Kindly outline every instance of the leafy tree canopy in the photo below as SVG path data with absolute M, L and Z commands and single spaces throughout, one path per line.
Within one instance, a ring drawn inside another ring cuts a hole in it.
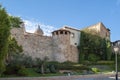
M 9 15 L 10 23 L 11 27 L 14 27 L 19 28 L 21 23 L 23 23 L 22 19 L 20 17 L 10 16 Z
M 0 77 L 3 72 L 4 72 L 5 68 L 5 61 L 8 51 L 8 38 L 10 34 L 10 22 L 8 16 L 8 15 L 5 9 L 0 5 Z
M 10 33 L 10 28 L 15 27 L 20 27 L 21 23 L 23 23 L 23 21 L 18 17 L 16 17 L 8 15 L 8 14 L 5 9 L 6 8 L 3 8 L 0 4 L 0 77 L 1 75 L 5 70 L 5 64 L 6 62 L 5 61 L 9 52 L 9 54 L 15 53 L 22 52 L 22 47 L 18 45 L 15 39 L 13 38 L 11 38 Z

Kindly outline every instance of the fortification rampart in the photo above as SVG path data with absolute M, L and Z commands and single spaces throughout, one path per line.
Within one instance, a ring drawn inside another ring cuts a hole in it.
M 33 33 L 29 33 L 25 32 L 25 31 L 24 27 L 20 28 L 13 28 L 11 31 L 12 36 L 17 40 L 18 44 L 22 46 L 23 48 L 23 53 L 32 57 L 33 58 L 38 58 L 42 59 L 47 56 L 48 57 L 50 61 L 55 61 L 62 62 L 67 61 L 78 62 L 78 51 L 76 47 L 71 45 L 70 44 L 70 31 L 64 30 L 58 30 L 56 33 L 56 30 L 53 34 L 52 32 L 52 36 L 44 36 L 42 31 L 41 33 L 37 28 L 37 30 L 35 34 Z

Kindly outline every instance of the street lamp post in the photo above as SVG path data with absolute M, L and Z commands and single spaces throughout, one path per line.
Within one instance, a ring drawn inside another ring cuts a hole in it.
M 118 70 L 117 57 L 119 49 L 118 46 L 114 46 L 115 57 L 115 61 L 116 65 L 115 63 L 116 75 L 115 76 L 116 80 L 118 80 Z

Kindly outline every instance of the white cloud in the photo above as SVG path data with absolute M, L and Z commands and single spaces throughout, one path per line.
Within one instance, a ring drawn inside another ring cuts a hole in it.
M 34 33 L 34 32 L 37 28 L 38 23 L 39 24 L 44 33 L 44 35 L 50 36 L 52 31 L 56 30 L 57 29 L 53 26 L 48 25 L 40 23 L 39 21 L 31 20 L 23 20 L 25 24 L 26 31 L 29 32 Z

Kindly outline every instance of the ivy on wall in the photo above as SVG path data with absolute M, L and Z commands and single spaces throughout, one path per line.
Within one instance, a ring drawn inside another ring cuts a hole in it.
M 101 38 L 101 37 L 97 35 L 99 34 L 91 34 L 91 32 L 83 30 L 82 32 L 81 30 L 80 43 L 78 47 L 79 51 L 79 62 L 81 62 L 85 60 L 90 60 L 88 61 L 92 60 L 94 61 L 103 60 L 110 60 L 111 58 L 112 53 L 111 48 L 110 41 L 105 39 L 106 38 Z

